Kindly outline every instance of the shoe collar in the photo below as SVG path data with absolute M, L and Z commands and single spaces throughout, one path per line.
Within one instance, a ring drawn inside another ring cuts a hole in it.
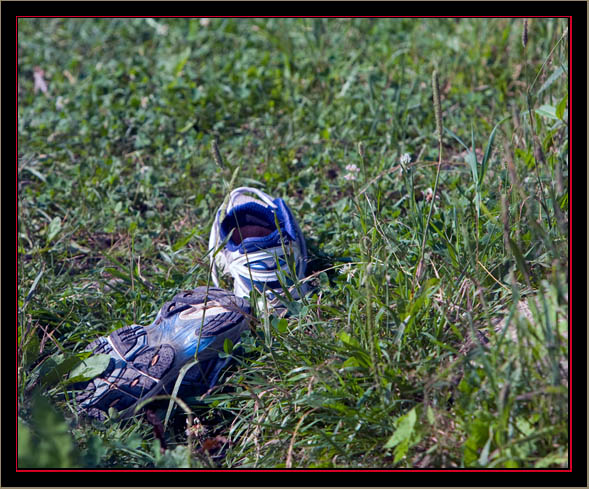
M 287 240 L 296 241 L 297 237 L 294 223 L 294 219 L 291 213 L 283 199 L 278 198 L 273 200 L 276 209 L 253 202 L 249 202 L 233 207 L 227 214 L 223 220 L 219 228 L 220 234 L 220 240 L 224 241 L 231 230 L 240 226 L 244 226 L 249 224 L 262 225 L 275 230 L 268 235 L 261 237 L 252 237 L 244 238 L 242 242 L 238 244 L 231 239 L 227 242 L 226 248 L 232 252 L 238 251 L 242 253 L 255 251 L 266 248 L 280 245 L 280 235 L 281 233 Z M 276 227 L 276 219 L 280 228 L 280 233 Z

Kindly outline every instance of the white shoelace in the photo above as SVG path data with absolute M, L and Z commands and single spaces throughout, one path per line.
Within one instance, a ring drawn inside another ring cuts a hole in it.
M 256 195 L 264 202 L 268 205 L 273 208 L 277 208 L 273 201 L 272 197 L 260 190 L 252 187 L 238 187 L 231 192 L 227 206 L 227 209 L 231 209 L 236 198 L 244 194 L 251 193 Z

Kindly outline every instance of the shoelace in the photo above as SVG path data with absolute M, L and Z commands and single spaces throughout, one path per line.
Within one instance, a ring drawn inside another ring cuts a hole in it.
M 231 192 L 227 206 L 228 209 L 232 207 L 233 202 L 235 201 L 237 197 L 243 194 L 250 193 L 257 195 L 258 197 L 268 205 L 273 208 L 277 207 L 274 203 L 272 197 L 260 190 L 255 188 L 249 187 L 238 187 Z

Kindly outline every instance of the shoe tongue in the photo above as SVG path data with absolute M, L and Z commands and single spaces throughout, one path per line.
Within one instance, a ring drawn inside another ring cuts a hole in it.
M 223 220 L 220 227 L 221 238 L 224 239 L 232 229 L 239 227 L 252 226 L 259 226 L 267 228 L 273 231 L 276 227 L 274 213 L 268 208 L 255 202 L 249 202 L 236 206 L 229 211 Z
M 270 247 L 280 245 L 280 234 L 277 232 L 276 225 L 277 220 L 280 227 L 280 232 L 283 236 L 292 240 L 296 239 L 288 211 L 282 199 L 277 199 L 273 202 L 277 205 L 276 209 L 262 205 L 256 202 L 249 202 L 236 206 L 229 211 L 222 222 L 220 228 L 220 236 L 221 240 L 225 240 L 230 231 L 238 227 L 242 228 L 258 226 L 266 229 L 270 232 L 257 237 L 245 237 L 243 241 L 238 244 L 232 239 L 228 240 L 227 247 L 232 251 L 253 251 L 257 249 Z

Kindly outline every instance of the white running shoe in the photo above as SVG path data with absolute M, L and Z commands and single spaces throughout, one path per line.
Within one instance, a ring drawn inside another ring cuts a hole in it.
M 217 212 L 210 235 L 209 248 L 212 264 L 212 280 L 216 287 L 219 283 L 219 275 L 231 275 L 234 280 L 234 293 L 237 297 L 248 298 L 253 287 L 266 295 L 269 304 L 274 308 L 280 304 L 277 294 L 298 299 L 306 293 L 306 288 L 299 281 L 305 277 L 307 258 L 306 244 L 301 230 L 285 202 L 279 198 L 274 199 L 259 189 L 244 187 L 240 187 L 232 191 L 226 201 Z M 264 301 L 262 296 L 258 303 L 262 306 Z M 224 243 L 223 249 L 218 250 L 219 246 Z

